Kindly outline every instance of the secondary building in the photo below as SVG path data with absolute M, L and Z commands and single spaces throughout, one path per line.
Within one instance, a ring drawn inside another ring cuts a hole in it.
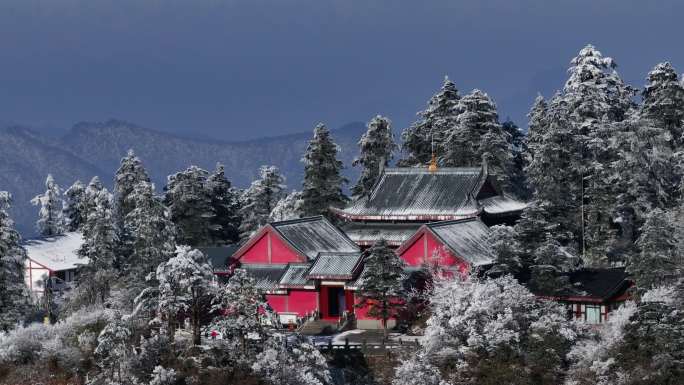
M 25 279 L 28 287 L 34 296 L 38 298 L 43 295 L 45 286 L 50 285 L 55 291 L 65 289 L 67 284 L 75 280 L 78 266 L 89 262 L 87 258 L 80 258 L 77 253 L 83 242 L 82 234 L 78 232 L 69 232 L 62 235 L 23 240 L 22 246 L 26 251 L 28 257 L 25 263 Z

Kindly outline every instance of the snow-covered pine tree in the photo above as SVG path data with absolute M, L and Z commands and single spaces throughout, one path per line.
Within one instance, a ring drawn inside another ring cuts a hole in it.
M 460 113 L 457 118 L 455 128 L 449 131 L 444 141 L 445 150 L 440 157 L 441 164 L 448 167 L 477 167 L 483 162 L 483 156 L 487 158 L 489 168 L 503 183 L 504 187 L 509 187 L 509 174 L 512 160 L 510 135 L 504 130 L 498 120 L 498 116 L 495 105 L 486 93 L 476 89 L 461 99 L 458 106 Z
M 102 372 L 101 375 L 91 379 L 90 384 L 123 384 L 130 379 L 126 372 L 122 370 L 127 357 L 131 355 L 133 346 L 132 341 L 133 332 L 129 324 L 123 320 L 120 313 L 115 312 L 112 316 L 111 320 L 100 333 L 97 340 L 98 344 L 94 352 L 96 363 Z
M 362 282 L 358 291 L 359 297 L 358 307 L 368 307 L 368 315 L 381 320 L 385 336 L 387 335 L 388 320 L 397 317 L 399 312 L 404 305 L 402 300 L 405 296 L 403 285 L 403 261 L 387 244 L 386 240 L 382 239 L 367 250 L 364 259 L 364 269 Z
M 212 205 L 212 198 L 206 187 L 209 172 L 194 165 L 185 170 L 169 176 L 166 188 L 164 201 L 170 212 L 171 219 L 176 225 L 178 243 L 192 246 L 205 245 L 211 244 L 211 232 L 216 230 L 215 215 Z
M 444 154 L 445 150 L 443 146 L 446 136 L 454 129 L 459 111 L 458 106 L 460 97 L 454 83 L 445 76 L 443 84 L 439 92 L 432 96 L 426 109 L 417 113 L 420 119 L 402 132 L 402 151 L 407 153 L 407 157 L 399 161 L 398 165 L 404 167 L 426 165 L 431 161 L 433 140 L 436 147 L 435 152 L 439 154 Z
M 155 196 L 153 184 L 141 181 L 135 188 L 130 197 L 134 204 L 134 208 L 126 217 L 124 221 L 127 227 L 127 232 L 132 235 L 130 248 L 131 254 L 127 261 L 123 263 L 125 271 L 139 284 L 143 283 L 148 274 L 156 271 L 157 267 L 168 260 L 174 255 L 176 247 L 175 235 L 176 231 L 175 224 L 171 221 L 169 211 L 159 197 Z
M 63 203 L 61 197 L 61 190 L 50 173 L 45 180 L 46 191 L 42 194 L 38 195 L 30 201 L 35 206 L 40 206 L 39 217 L 36 223 L 36 228 L 41 236 L 55 236 L 63 233 L 64 229 L 62 215 Z
M 494 277 L 509 274 L 515 276 L 521 272 L 524 266 L 523 263 L 522 253 L 517 239 L 517 235 L 514 228 L 510 226 L 500 225 L 490 227 L 491 232 L 488 237 L 488 241 L 496 258 L 493 267 L 487 271 L 487 274 Z
M 547 295 L 559 293 L 565 291 L 572 290 L 567 275 L 562 274 L 572 271 L 580 265 L 580 259 L 567 251 L 555 239 L 548 239 L 534 252 L 534 264 L 530 267 L 531 275 L 528 285 L 533 292 Z
M 527 163 L 526 157 L 528 152 L 527 147 L 527 139 L 525 134 L 512 120 L 508 120 L 501 124 L 503 131 L 507 133 L 510 140 L 509 146 L 511 151 L 511 160 L 509 169 L 507 173 L 509 176 L 510 190 L 512 194 L 521 199 L 526 200 L 530 198 L 531 194 L 528 183 L 527 177 L 524 170 Z
M 268 222 L 282 221 L 301 218 L 302 214 L 302 193 L 299 191 L 293 191 L 278 202 L 271 212 Z
M 640 115 L 642 119 L 648 119 L 654 121 L 654 124 L 669 131 L 673 147 L 680 148 L 684 143 L 683 131 L 684 121 L 684 86 L 680 81 L 675 70 L 669 62 L 665 62 L 657 65 L 650 71 L 647 78 L 648 82 L 642 93 L 643 101 L 640 110 Z
M 329 207 L 340 207 L 347 202 L 347 198 L 342 191 L 342 185 L 348 182 L 341 174 L 343 164 L 337 158 L 338 147 L 333 141 L 329 131 L 324 124 L 320 123 L 315 127 L 313 138 L 309 143 L 302 160 L 305 166 L 302 194 L 304 216 L 324 215 L 330 218 Z
M 28 291 L 24 278 L 24 265 L 26 258 L 26 252 L 20 245 L 20 236 L 14 227 L 14 223 L 8 213 L 11 202 L 11 195 L 5 191 L 0 191 L 0 332 L 6 332 L 16 326 L 18 322 L 23 320 L 29 305 Z
M 213 245 L 218 245 L 234 243 L 239 241 L 239 228 L 242 220 L 240 213 L 240 201 L 238 191 L 231 187 L 230 181 L 226 178 L 223 164 L 217 164 L 214 172 L 207 178 L 206 187 L 209 192 L 214 215 L 211 234 Z
M 89 213 L 83 228 L 83 234 L 84 242 L 78 250 L 78 256 L 84 260 L 84 264 L 80 267 L 76 293 L 71 298 L 70 308 L 74 310 L 81 307 L 97 303 L 105 303 L 117 274 L 114 268 L 117 261 L 116 253 L 118 241 L 113 212 L 113 196 L 104 187 L 94 198 L 94 207 Z
M 86 193 L 86 187 L 79 179 L 71 185 L 64 193 L 65 200 L 62 214 L 65 224 L 65 229 L 71 232 L 76 231 L 80 231 L 85 223 L 86 219 L 85 214 L 83 211 L 84 201 Z
M 266 308 L 266 301 L 264 293 L 258 289 L 254 277 L 250 276 L 245 269 L 238 268 L 234 270 L 233 274 L 225 285 L 219 288 L 218 294 L 214 306 L 214 310 L 223 313 L 214 320 L 212 325 L 225 338 L 239 338 L 244 345 L 246 335 L 250 333 L 263 334 L 262 324 L 259 317 L 259 308 Z
M 210 311 L 212 299 L 214 294 L 213 275 L 213 270 L 206 257 L 201 251 L 185 246 L 179 246 L 176 252 L 176 256 L 159 265 L 155 274 L 159 285 L 159 294 L 158 311 L 162 319 L 166 321 L 166 331 L 170 341 L 174 340 L 176 322 L 179 317 L 186 315 L 190 317 L 192 328 L 193 344 L 197 345 L 201 344 L 200 321 L 203 314 Z
M 135 155 L 133 150 L 129 149 L 126 156 L 121 159 L 120 166 L 115 174 L 114 181 L 114 192 L 117 224 L 122 228 L 124 219 L 134 208 L 134 202 L 129 198 L 138 183 L 143 182 L 150 182 L 150 179 L 140 159 Z
M 678 251 L 675 227 L 669 214 L 659 209 L 654 209 L 650 214 L 641 229 L 641 234 L 637 242 L 640 252 L 631 257 L 627 265 L 627 271 L 635 282 L 639 294 L 661 285 L 671 283 L 680 276 L 682 266 L 678 265 L 677 251 Z
M 391 129 L 391 123 L 389 119 L 378 115 L 371 120 L 367 126 L 367 130 L 362 136 L 358 143 L 360 150 L 360 155 L 353 161 L 352 166 L 362 166 L 362 171 L 356 184 L 351 190 L 353 196 L 358 197 L 368 195 L 379 178 L 381 170 L 388 165 L 393 157 L 393 153 L 397 146 L 394 141 Z
M 256 356 L 256 360 L 251 366 L 252 370 L 262 378 L 267 384 L 274 385 L 330 385 L 334 384 L 326 359 L 316 347 L 309 340 L 296 334 L 294 339 L 288 339 L 285 344 L 280 339 L 270 338 L 264 345 L 263 351 Z
M 96 207 L 96 200 L 99 196 L 104 187 L 100 180 L 98 176 L 94 176 L 90 181 L 85 191 L 85 195 L 81 211 L 84 219 L 86 220 L 91 211 Z
M 268 223 L 269 216 L 280 200 L 284 197 L 286 188 L 285 179 L 280 173 L 277 167 L 273 166 L 261 166 L 259 179 L 253 181 L 249 188 L 244 191 L 242 198 L 242 206 L 241 210 L 242 222 L 240 228 L 240 233 L 242 238 L 246 238 L 250 236 L 261 227 Z
M 541 146 L 548 124 L 546 121 L 548 104 L 542 95 L 538 95 L 535 100 L 533 105 L 527 116 L 529 120 L 526 144 L 527 144 L 526 149 L 528 161 L 533 158 L 539 146 Z

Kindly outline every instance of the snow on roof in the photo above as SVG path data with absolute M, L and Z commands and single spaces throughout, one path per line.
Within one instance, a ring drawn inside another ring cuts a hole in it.
M 358 267 L 362 258 L 361 252 L 356 252 L 354 253 L 320 253 L 313 265 L 308 273 L 309 278 L 324 279 L 351 279 Z
M 517 200 L 510 197 L 506 195 L 500 195 L 481 200 L 479 202 L 483 207 L 486 213 L 491 215 L 504 214 L 517 211 L 521 211 L 528 205 L 525 203 Z
M 21 243 L 27 253 L 28 258 L 50 270 L 55 271 L 60 271 L 74 269 L 79 265 L 88 263 L 88 258 L 79 258 L 77 252 L 83 243 L 83 238 L 81 233 L 77 232 L 69 232 L 62 235 L 50 237 L 38 238 L 25 240 Z
M 483 182 L 482 169 L 478 167 L 442 168 L 435 171 L 430 171 L 425 168 L 389 168 L 385 170 L 370 196 L 352 202 L 349 206 L 341 210 L 333 210 L 342 216 L 357 217 L 376 217 L 390 219 L 394 217 L 439 217 L 447 216 L 455 217 L 455 211 L 467 201 L 469 194 L 476 193 L 476 189 Z
M 372 245 L 376 243 L 381 239 L 385 239 L 390 245 L 399 246 L 411 237 L 420 227 L 421 223 L 388 223 L 384 222 L 376 223 L 371 222 L 367 223 L 349 222 L 341 228 L 347 235 L 351 239 L 358 245 Z
M 307 274 L 312 264 L 289 264 L 287 269 L 284 273 L 280 279 L 279 284 L 280 288 L 300 288 L 308 286 L 313 286 L 314 282 L 307 278 Z
M 211 263 L 214 271 L 227 271 L 229 266 L 233 261 L 231 257 L 236 250 L 238 249 L 239 245 L 235 244 L 230 245 L 221 246 L 201 247 L 196 247 L 206 255 L 208 259 Z
M 319 252 L 359 252 L 358 246 L 341 231 L 322 216 L 312 217 L 271 223 L 270 225 L 285 239 L 294 247 L 311 260 L 315 259 Z
M 263 290 L 274 290 L 278 289 L 278 285 L 281 278 L 288 267 L 288 265 L 258 264 L 246 264 L 241 266 L 241 268 L 246 270 L 248 274 L 256 279 L 256 288 Z
M 480 266 L 493 263 L 495 257 L 487 240 L 490 230 L 484 223 L 477 218 L 463 219 L 465 220 L 448 221 L 431 223 L 426 225 L 444 244 L 447 247 L 459 257 L 463 258 L 473 266 Z

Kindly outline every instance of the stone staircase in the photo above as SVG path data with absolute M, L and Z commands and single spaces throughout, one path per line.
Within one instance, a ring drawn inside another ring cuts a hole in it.
M 333 320 L 316 319 L 307 321 L 298 329 L 298 332 L 304 335 L 320 335 L 331 334 L 337 331 L 338 327 L 338 323 Z

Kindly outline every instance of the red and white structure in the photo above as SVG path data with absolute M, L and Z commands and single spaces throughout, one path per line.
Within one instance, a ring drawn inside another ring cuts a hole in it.
M 77 252 L 83 243 L 82 233 L 76 232 L 69 232 L 62 235 L 24 240 L 21 245 L 26 251 L 28 257 L 25 263 L 25 278 L 27 286 L 34 296 L 42 296 L 46 279 L 52 279 L 54 284 L 58 286 L 74 281 L 79 264 L 87 264 L 89 260 L 79 258 Z

